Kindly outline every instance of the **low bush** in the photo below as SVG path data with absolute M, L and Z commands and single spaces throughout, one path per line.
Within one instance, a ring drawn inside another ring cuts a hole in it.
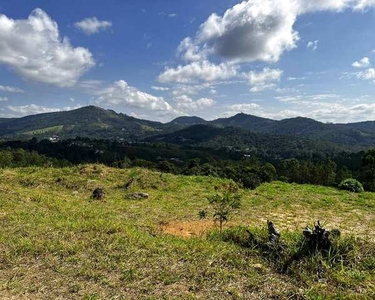
M 352 179 L 344 179 L 339 185 L 339 189 L 341 190 L 345 190 L 350 191 L 356 193 L 360 193 L 364 191 L 364 189 L 362 185 L 358 180 Z

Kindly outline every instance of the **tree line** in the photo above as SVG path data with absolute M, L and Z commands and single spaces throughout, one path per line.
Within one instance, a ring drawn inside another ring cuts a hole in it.
M 276 180 L 306 184 L 312 184 L 330 186 L 338 186 L 344 179 L 355 178 L 362 182 L 366 190 L 375 192 L 375 149 L 366 152 L 352 153 L 344 153 L 328 158 L 322 154 L 314 155 L 315 159 L 307 158 L 294 158 L 246 157 L 241 153 L 195 147 L 181 147 L 165 144 L 123 144 L 115 141 L 93 140 L 82 138 L 71 140 L 66 140 L 55 143 L 47 140 L 11 141 L 0 143 L 0 167 L 51 166 L 60 167 L 86 163 L 100 163 L 119 168 L 142 167 L 160 171 L 161 175 L 167 173 L 186 175 L 212 176 L 232 179 L 240 184 L 245 188 L 253 189 L 265 182 Z

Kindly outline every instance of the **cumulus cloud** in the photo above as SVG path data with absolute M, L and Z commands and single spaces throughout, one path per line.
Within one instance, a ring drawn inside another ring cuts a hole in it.
M 230 64 L 222 63 L 218 65 L 212 63 L 208 61 L 202 61 L 200 62 L 193 62 L 187 65 L 183 66 L 179 66 L 176 68 L 166 68 L 164 72 L 158 76 L 158 81 L 165 83 L 169 82 L 182 83 L 187 83 L 194 82 L 198 80 L 209 82 L 217 80 L 225 80 L 235 76 L 238 74 L 238 67 Z
M 269 62 L 276 62 L 284 51 L 290 50 L 296 47 L 296 43 L 299 38 L 297 32 L 292 29 L 293 25 L 296 19 L 296 13 L 290 1 L 266 0 L 254 0 L 250 1 L 244 1 L 227 10 L 222 17 L 213 13 L 200 27 L 193 44 L 200 48 L 204 56 L 214 54 L 229 60 L 240 62 L 249 62 L 259 60 Z
M 274 88 L 278 82 L 279 82 L 283 73 L 283 71 L 279 69 L 275 69 L 265 68 L 260 72 L 257 72 L 251 71 L 245 76 L 249 79 L 248 80 L 251 87 L 250 91 L 253 92 L 257 92 L 262 91 L 268 89 Z
M 233 6 L 220 15 L 215 13 L 209 16 L 206 21 L 202 23 L 194 36 L 187 37 L 181 41 L 177 49 L 177 55 L 187 63 L 174 68 L 166 68 L 158 77 L 160 82 L 188 83 L 207 82 L 213 82 L 217 80 L 227 80 L 233 77 L 241 78 L 240 64 L 258 61 L 269 63 L 277 62 L 284 53 L 297 47 L 299 39 L 299 34 L 294 28 L 296 20 L 304 14 L 322 11 L 341 12 L 345 10 L 363 11 L 375 5 L 375 0 L 250 0 L 246 0 Z M 260 91 L 275 87 L 275 81 L 265 84 L 251 87 L 253 92 Z M 308 42 L 307 47 L 313 51 L 317 49 L 319 40 Z
M 176 105 L 177 110 L 185 112 L 196 111 L 198 111 L 212 106 L 216 103 L 214 100 L 207 98 L 201 98 L 197 100 L 194 100 L 189 97 L 185 95 L 180 95 L 182 96 L 178 96 L 174 97 L 174 101 Z
M 83 32 L 88 35 L 91 35 L 107 29 L 111 27 L 112 27 L 112 23 L 109 21 L 102 21 L 98 20 L 95 16 L 90 18 L 86 18 L 74 24 L 75 27 Z
M 147 93 L 140 91 L 134 87 L 129 86 L 127 82 L 123 80 L 115 81 L 111 86 L 100 90 L 96 92 L 97 98 L 94 100 L 98 103 L 116 105 L 121 105 L 121 104 L 132 107 L 137 108 L 159 111 L 169 111 L 173 108 L 161 97 L 157 97 Z
M 181 42 L 178 50 L 184 59 L 189 60 L 207 59 L 208 55 L 216 55 L 228 60 L 239 62 L 249 62 L 256 61 L 275 62 L 279 60 L 282 54 L 295 48 L 299 39 L 299 35 L 293 28 L 298 17 L 303 14 L 320 11 L 331 11 L 338 12 L 350 8 L 354 11 L 364 10 L 375 5 L 375 0 L 258 0 L 248 0 L 240 3 L 227 10 L 223 15 L 213 14 L 202 24 L 194 38 L 188 37 Z M 316 49 L 318 41 L 313 41 L 311 45 L 312 49 Z
M 17 87 L 10 86 L 6 86 L 0 85 L 0 91 L 10 93 L 23 93 L 25 92 L 21 89 Z
M 370 61 L 368 57 L 365 57 L 361 59 L 361 60 L 353 62 L 352 65 L 352 67 L 357 68 L 365 68 L 370 66 Z
M 35 9 L 27 19 L 16 20 L 8 18 L 6 15 L 0 14 L 0 64 L 4 64 L 10 67 L 21 76 L 27 79 L 63 87 L 74 85 L 81 76 L 95 65 L 91 52 L 84 48 L 80 47 L 74 48 L 66 37 L 61 38 L 59 34 L 58 26 L 42 9 Z
M 202 52 L 199 46 L 195 44 L 193 40 L 189 37 L 186 37 L 180 44 L 177 49 L 178 54 L 181 55 L 184 60 L 189 61 L 198 61 L 204 59 L 206 55 Z
M 309 49 L 313 51 L 316 51 L 317 50 L 319 41 L 317 40 L 313 41 L 309 41 L 307 45 L 307 49 Z

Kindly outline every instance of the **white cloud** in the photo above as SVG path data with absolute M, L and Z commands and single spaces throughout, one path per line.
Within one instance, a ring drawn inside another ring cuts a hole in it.
M 375 117 L 375 104 L 369 103 L 362 103 L 354 105 L 348 105 L 333 103 L 325 106 L 323 102 L 318 109 L 307 111 L 294 111 L 293 116 L 302 116 L 307 117 L 326 122 L 333 122 L 337 123 L 344 122 L 357 122 L 361 120 L 373 120 Z M 281 118 L 282 116 L 281 112 L 280 114 Z
M 6 86 L 0 85 L 0 91 L 4 92 L 13 93 L 23 93 L 25 92 L 21 89 L 17 87 L 10 86 Z
M 309 41 L 307 45 L 307 49 L 309 49 L 313 51 L 316 51 L 317 50 L 319 41 L 317 40 L 313 41 Z
M 0 102 L 4 102 L 8 101 L 8 98 L 6 97 L 0 97 Z
M 112 23 L 109 21 L 102 21 L 98 20 L 95 16 L 90 18 L 86 18 L 80 21 L 75 23 L 74 26 L 78 29 L 82 31 L 86 34 L 89 35 L 93 34 L 98 33 L 107 29 L 111 27 Z
M 368 57 L 365 57 L 360 60 L 361 61 L 356 61 L 352 63 L 352 67 L 357 68 L 365 68 L 370 66 L 370 61 Z
M 234 104 L 229 107 L 230 109 L 231 110 L 235 112 L 241 112 L 250 113 L 254 111 L 254 110 L 259 108 L 261 106 L 255 103 L 242 103 L 240 104 Z
M 371 7 L 375 6 L 375 0 L 357 0 L 355 6 L 354 5 L 354 10 L 359 10 L 361 11 L 366 10 Z
M 278 101 L 286 103 L 286 102 L 293 103 L 307 103 L 309 100 L 311 104 L 312 101 L 332 100 L 336 100 L 340 98 L 340 96 L 335 94 L 317 94 L 313 95 L 305 95 L 285 96 L 279 96 L 274 98 L 278 100 Z
M 81 47 L 73 48 L 67 38 L 61 38 L 59 34 L 58 26 L 42 9 L 35 9 L 27 19 L 17 20 L 8 18 L 6 15 L 0 15 L 0 64 L 4 64 L 10 67 L 24 78 L 40 82 L 56 85 L 61 87 L 74 85 L 81 76 L 95 64 L 92 55 L 89 50 Z
M 202 60 L 207 56 L 203 53 L 201 53 L 200 47 L 193 42 L 193 41 L 189 36 L 182 41 L 181 42 L 177 49 L 177 53 L 182 56 L 183 59 L 187 61 L 197 61 Z
M 357 78 L 367 80 L 374 80 L 375 78 L 375 70 L 374 68 L 370 68 L 364 71 L 358 72 L 356 74 Z
M 305 77 L 287 77 L 287 80 L 290 81 L 304 80 L 307 78 Z
M 248 80 L 251 87 L 250 91 L 253 92 L 259 92 L 268 89 L 274 88 L 278 82 L 279 82 L 283 73 L 283 71 L 279 69 L 275 69 L 265 68 L 260 72 L 257 72 L 251 71 L 245 76 L 249 79 Z
M 177 16 L 177 14 L 176 13 L 172 13 L 167 15 L 169 16 L 167 17 L 173 18 Z
M 151 88 L 157 91 L 168 91 L 171 89 L 167 87 L 152 86 Z
M 220 116 L 225 117 L 231 116 L 239 112 L 243 112 L 267 118 L 276 119 L 283 119 L 301 116 L 325 122 L 332 122 L 336 123 L 353 122 L 366 121 L 375 119 L 375 104 L 372 96 L 366 95 L 358 97 L 347 97 L 337 94 L 319 94 L 315 95 L 303 95 L 279 97 L 275 98 L 284 104 L 271 107 L 257 106 L 257 103 L 246 103 L 234 104 L 228 107 Z
M 90 93 L 92 93 L 95 91 L 96 91 L 101 88 L 104 82 L 100 80 L 83 80 L 85 81 L 80 81 L 78 84 L 79 87 L 86 91 Z
M 223 15 L 213 14 L 201 25 L 194 38 L 188 38 L 182 41 L 178 50 L 184 59 L 189 60 L 207 59 L 209 55 L 216 55 L 228 60 L 239 62 L 248 62 L 257 61 L 274 62 L 278 61 L 283 53 L 296 48 L 299 35 L 293 28 L 298 17 L 303 14 L 321 11 L 328 11 L 339 12 L 350 8 L 354 11 L 360 11 L 375 6 L 375 0 L 260 0 L 248 0 L 240 3 L 227 10 Z M 310 47 L 316 50 L 318 41 L 313 41 Z
M 111 86 L 100 90 L 96 92 L 97 97 L 95 102 L 100 103 L 116 105 L 121 105 L 121 104 L 132 107 L 137 108 L 152 110 L 168 111 L 173 109 L 162 97 L 157 97 L 138 90 L 135 87 L 129 86 L 127 82 L 123 80 L 115 81 Z
M 41 106 L 36 104 L 27 104 L 29 105 L 17 106 L 7 106 L 8 110 L 15 114 L 12 115 L 15 116 L 22 116 L 36 114 L 54 112 L 71 110 L 74 109 L 79 108 L 79 106 L 75 107 L 54 108 Z
M 276 62 L 284 51 L 290 50 L 296 47 L 296 43 L 299 38 L 297 33 L 292 28 L 296 18 L 296 14 L 290 1 L 266 0 L 252 0 L 250 1 L 244 1 L 227 10 L 222 17 L 214 13 L 201 25 L 199 30 L 193 43 L 199 47 L 204 55 L 213 54 L 217 55 L 229 60 L 240 62 L 249 62 L 259 60 L 269 62 Z
M 201 91 L 212 87 L 212 83 L 205 83 L 201 84 L 176 84 L 173 88 L 172 92 L 171 92 L 173 96 L 186 95 L 194 95 L 200 92 Z
M 134 112 L 132 112 L 131 111 L 130 116 L 138 119 L 146 119 L 149 117 L 145 114 L 138 114 Z
M 203 61 L 199 62 L 193 62 L 187 65 L 183 66 L 179 66 L 176 68 L 166 68 L 164 72 L 158 76 L 158 80 L 161 82 L 190 83 L 199 80 L 208 82 L 212 82 L 216 80 L 226 80 L 238 75 L 238 67 L 230 64 L 222 63 L 218 65 L 212 63 L 208 61 Z
M 187 37 L 181 41 L 177 49 L 178 56 L 189 63 L 173 68 L 167 68 L 158 77 L 161 82 L 189 83 L 194 82 L 213 82 L 217 80 L 223 80 L 233 77 L 239 77 L 240 69 L 240 63 L 259 61 L 270 63 L 277 62 L 285 51 L 289 51 L 297 47 L 299 35 L 293 28 L 298 17 L 304 14 L 322 11 L 341 12 L 347 9 L 354 11 L 363 11 L 375 5 L 375 0 L 252 0 L 247 0 L 237 4 L 225 11 L 222 15 L 212 14 L 206 21 L 202 23 L 194 36 Z M 274 82 L 260 86 L 253 86 L 251 91 L 259 91 L 276 87 Z M 308 42 L 307 47 L 313 51 L 317 50 L 319 40 Z M 222 60 L 220 64 L 211 62 L 211 58 Z
M 283 103 L 284 109 L 271 110 L 261 110 L 260 115 L 264 117 L 279 119 L 283 119 L 287 117 L 295 117 L 299 116 L 311 118 L 325 122 L 356 122 L 366 120 L 373 120 L 375 117 L 375 105 L 371 96 L 365 95 L 358 97 L 347 97 L 337 94 L 328 94 L 303 95 L 276 97 L 277 100 Z
M 185 112 L 194 111 L 198 111 L 212 106 L 216 103 L 214 100 L 207 98 L 201 98 L 197 100 L 194 100 L 189 97 L 185 95 L 180 95 L 182 96 L 178 96 L 174 97 L 174 101 L 176 105 L 177 110 Z

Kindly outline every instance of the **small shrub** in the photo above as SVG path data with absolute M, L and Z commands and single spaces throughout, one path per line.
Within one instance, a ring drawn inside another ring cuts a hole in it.
M 339 185 L 339 189 L 341 190 L 345 190 L 353 192 L 358 193 L 364 192 L 364 189 L 361 183 L 358 181 L 354 179 L 344 179 Z
M 219 222 L 220 231 L 222 232 L 223 224 L 228 221 L 230 216 L 235 213 L 240 206 L 241 199 L 237 193 L 233 193 L 229 191 L 227 191 L 222 194 L 216 194 L 208 198 L 209 203 L 213 209 L 214 215 L 213 213 L 214 220 Z

